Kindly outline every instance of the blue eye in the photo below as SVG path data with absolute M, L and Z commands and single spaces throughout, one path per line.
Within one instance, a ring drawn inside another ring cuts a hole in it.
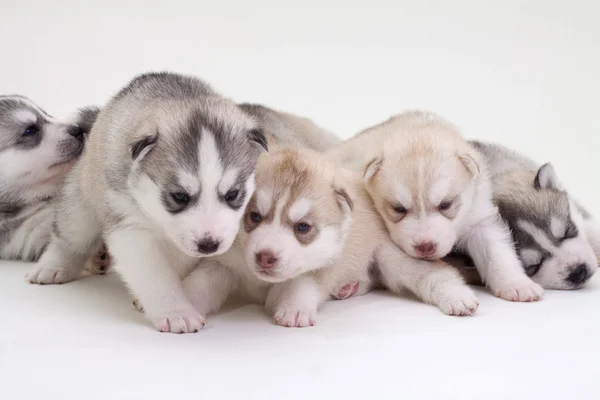
M 298 223 L 295 228 L 297 232 L 302 233 L 306 233 L 310 231 L 311 227 L 309 224 L 305 223 Z
M 250 219 L 254 222 L 258 223 L 261 222 L 262 219 L 260 215 L 256 212 L 251 212 L 250 215 Z
M 407 209 L 403 206 L 401 205 L 397 205 L 399 206 L 394 207 L 394 209 L 397 213 L 402 214 L 406 213 L 407 211 Z
M 22 136 L 31 136 L 37 134 L 39 131 L 38 127 L 36 125 L 32 125 L 28 127 L 27 127 Z

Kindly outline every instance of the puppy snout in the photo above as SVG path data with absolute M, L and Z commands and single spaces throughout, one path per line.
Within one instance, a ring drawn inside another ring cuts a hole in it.
M 72 125 L 74 126 L 69 126 L 67 129 L 67 133 L 73 137 L 81 141 L 83 141 L 84 137 L 84 133 L 83 129 L 76 125 Z
M 434 243 L 430 241 L 424 241 L 418 243 L 414 245 L 414 247 L 418 254 L 422 256 L 429 256 L 435 253 L 435 252 L 437 245 Z
M 205 238 L 201 240 L 200 240 L 197 245 L 198 249 L 199 252 L 203 254 L 210 254 L 216 252 L 219 248 L 221 242 L 212 238 Z
M 270 269 L 274 267 L 277 263 L 278 259 L 275 255 L 271 250 L 263 250 L 256 253 L 255 258 L 256 258 L 256 262 L 261 268 L 266 269 Z
M 591 275 L 588 269 L 586 264 L 580 264 L 568 275 L 567 280 L 572 283 L 578 285 L 583 284 Z

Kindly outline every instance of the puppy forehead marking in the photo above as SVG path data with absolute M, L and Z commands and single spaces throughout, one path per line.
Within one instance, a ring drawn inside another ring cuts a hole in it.
M 221 180 L 219 184 L 218 191 L 223 194 L 230 190 L 236 182 L 239 172 L 239 168 L 233 167 L 225 171 Z
M 525 248 L 525 249 L 520 250 L 520 255 L 524 262 L 524 263 L 529 264 L 537 264 L 541 260 L 541 256 L 542 256 L 540 252 L 534 249 L 529 248 Z
M 198 169 L 200 172 L 200 180 L 205 187 L 210 188 L 210 191 L 215 191 L 223 175 L 223 168 L 219 154 L 219 151 L 212 132 L 204 128 L 199 142 L 198 157 Z
M 23 123 L 35 123 L 38 119 L 36 114 L 33 112 L 27 109 L 19 109 L 19 110 L 14 111 L 13 116 L 18 122 Z
M 312 200 L 305 197 L 302 197 L 291 204 L 288 212 L 288 216 L 290 220 L 295 222 L 299 220 L 305 216 L 310 211 L 313 204 Z
M 199 191 L 200 187 L 197 176 L 186 171 L 180 171 L 179 176 L 179 182 L 184 189 L 191 193 L 196 193 Z
M 272 206 L 273 200 L 273 195 L 274 191 L 270 188 L 258 188 L 256 191 L 256 205 L 261 215 L 265 215 L 268 214 Z
M 545 250 L 553 254 L 556 248 L 550 239 L 546 235 L 543 230 L 540 229 L 530 222 L 525 220 L 520 220 L 516 223 L 523 231 L 530 235 L 539 246 Z
M 412 207 L 412 198 L 411 191 L 405 186 L 401 183 L 397 182 L 395 186 L 395 192 L 396 200 L 401 203 L 403 207 L 409 208 Z
M 556 239 L 560 239 L 564 236 L 566 228 L 566 225 L 564 221 L 555 216 L 552 216 L 550 222 L 550 226 L 552 234 Z

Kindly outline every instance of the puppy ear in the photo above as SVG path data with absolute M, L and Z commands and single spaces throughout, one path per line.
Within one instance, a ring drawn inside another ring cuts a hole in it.
M 334 188 L 334 193 L 336 197 L 338 204 L 344 213 L 349 214 L 353 211 L 354 203 L 352 199 L 344 189 L 340 188 Z
M 140 160 L 154 147 L 157 140 L 157 135 L 150 136 L 146 136 L 131 144 L 130 147 L 131 156 L 133 160 Z
M 248 137 L 250 141 L 256 143 L 261 146 L 264 150 L 268 152 L 269 151 L 268 144 L 266 136 L 262 130 L 258 129 L 253 129 L 248 133 Z
M 464 154 L 459 154 L 458 157 L 461 162 L 467 169 L 470 172 L 473 177 L 477 176 L 481 173 L 480 166 L 472 155 L 468 153 L 462 153 Z
M 368 164 L 364 172 L 363 178 L 365 182 L 369 182 L 376 174 L 380 169 L 382 166 L 383 162 L 383 158 L 375 158 Z
M 537 189 L 547 189 L 561 191 L 563 190 L 563 186 L 560 182 L 552 164 L 549 162 L 540 167 L 538 171 L 534 180 L 534 187 Z

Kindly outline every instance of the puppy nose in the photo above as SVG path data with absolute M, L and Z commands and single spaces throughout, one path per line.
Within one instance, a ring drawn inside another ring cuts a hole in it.
M 275 266 L 278 260 L 277 258 L 271 250 L 263 250 L 255 254 L 256 261 L 259 266 L 264 269 L 269 269 Z
M 567 280 L 575 284 L 581 284 L 585 282 L 590 276 L 587 266 L 584 264 L 580 264 L 571 272 L 567 278 Z
M 436 248 L 436 244 L 430 241 L 425 241 L 427 242 L 421 242 L 415 245 L 414 246 L 415 250 L 421 255 L 426 256 L 432 255 L 435 252 Z
M 209 254 L 213 253 L 217 251 L 220 245 L 220 241 L 217 241 L 211 238 L 205 238 L 198 242 L 198 251 L 201 253 L 205 254 Z
M 67 130 L 68 134 L 79 140 L 83 140 L 84 135 L 84 131 L 79 126 L 73 125 L 75 126 L 70 126 Z

